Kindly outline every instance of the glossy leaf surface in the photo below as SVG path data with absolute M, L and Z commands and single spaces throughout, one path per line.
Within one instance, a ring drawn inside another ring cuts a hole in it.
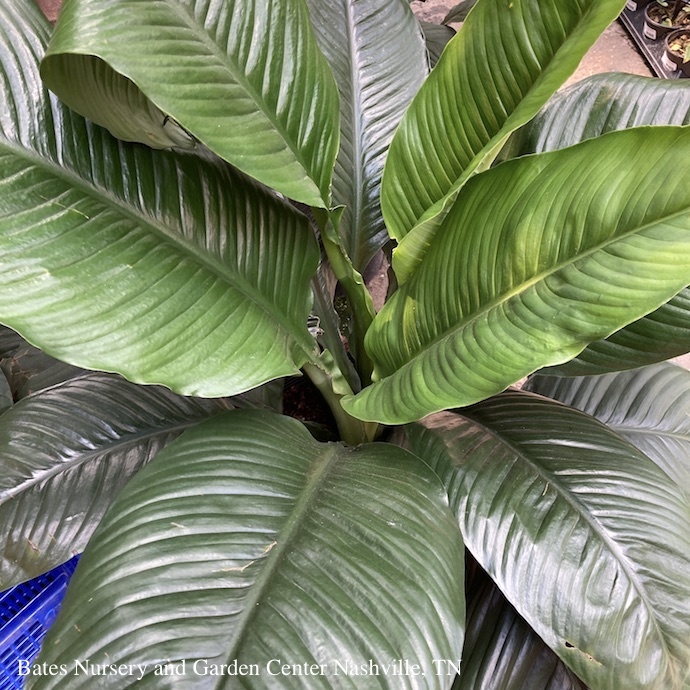
M 621 73 L 593 75 L 556 94 L 535 118 L 515 135 L 509 147 L 515 156 L 557 150 L 613 131 L 647 125 L 690 125 L 690 90 L 682 80 L 668 80 Z
M 419 22 L 424 35 L 429 59 L 429 63 L 432 68 L 436 65 L 445 47 L 448 43 L 455 35 L 456 31 L 450 27 L 443 24 L 438 24 L 430 22 Z
M 690 124 L 690 90 L 682 81 L 648 78 L 626 74 L 602 74 L 588 78 L 557 94 L 534 120 L 517 133 L 507 148 L 515 155 L 560 149 L 612 131 L 643 125 Z M 551 370 L 554 375 L 570 376 L 599 374 L 638 367 L 672 358 L 690 350 L 690 290 L 684 289 L 667 303 L 651 314 L 602 340 L 592 343 L 573 360 Z
M 593 342 L 572 360 L 560 365 L 545 369 L 543 373 L 558 376 L 573 376 L 596 375 L 637 368 L 657 363 L 687 353 L 690 349 L 690 288 L 685 288 L 666 303 L 648 315 L 611 334 L 608 338 Z
M 166 114 L 219 155 L 248 174 L 290 197 L 315 206 L 328 206 L 333 161 L 338 147 L 338 97 L 332 74 L 312 35 L 305 0 L 65 0 L 41 74 L 49 87 L 76 111 L 113 131 L 119 137 L 156 146 L 168 145 L 170 126 Z
M 358 418 L 402 424 L 439 410 L 468 405 L 493 395 L 538 368 L 570 360 L 590 342 L 606 336 L 664 303 L 690 281 L 690 189 L 684 180 L 665 175 L 676 168 L 678 157 L 690 156 L 690 132 L 682 127 L 619 131 L 568 149 L 509 161 L 471 179 L 448 216 L 419 269 L 394 295 L 375 320 L 366 342 L 380 380 L 345 404 Z
M 163 447 L 184 430 L 232 406 L 227 401 L 184 398 L 163 388 L 137 386 L 115 376 L 94 373 L 76 378 L 25 398 L 0 417 L 0 522 L 4 525 L 0 559 L 0 590 L 43 573 L 82 551 L 109 505 L 126 482 Z
M 600 689 L 679 690 L 686 687 L 690 665 L 690 508 L 675 483 L 652 461 L 602 423 L 572 408 L 526 393 L 507 393 L 459 414 L 442 413 L 411 429 L 411 449 L 431 465 L 446 484 L 468 548 L 528 623 L 589 687 Z
M 394 257 L 394 267 L 399 280 L 405 280 L 414 272 L 437 230 L 439 213 L 447 211 L 457 191 L 474 172 L 488 167 L 511 133 L 534 117 L 548 99 L 576 68 L 581 58 L 605 27 L 613 21 L 623 8 L 623 0 L 579 0 L 572 2 L 557 0 L 482 0 L 477 3 L 410 107 L 392 143 L 383 181 L 382 204 L 390 234 L 400 242 Z
M 299 422 L 265 412 L 237 411 L 202 424 L 170 445 L 126 487 L 98 529 L 78 566 L 57 622 L 46 639 L 39 662 L 75 664 L 74 659 L 147 664 L 147 672 L 136 688 L 161 688 L 153 664 L 186 662 L 186 671 L 165 680 L 196 688 L 231 687 L 236 679 L 195 675 L 194 662 L 257 664 L 257 675 L 242 677 L 244 688 L 286 688 L 286 678 L 271 662 L 324 666 L 325 672 L 287 679 L 299 688 L 444 688 L 446 679 L 432 674 L 351 676 L 337 670 L 335 660 L 345 665 L 407 659 L 433 670 L 432 659 L 456 659 L 462 644 L 464 593 L 456 585 L 463 572 L 463 545 L 439 479 L 417 458 L 393 445 L 371 444 L 353 448 L 315 442 Z M 60 678 L 31 678 L 28 688 L 60 687 Z M 93 677 L 69 676 L 69 688 L 92 688 Z M 131 687 L 131 677 L 108 678 L 108 688 Z
M 380 187 L 384 163 L 393 134 L 410 102 L 419 89 L 428 73 L 425 44 L 419 26 L 406 2 L 384 0 L 306 0 L 319 46 L 331 65 L 340 94 L 340 148 L 335 166 L 333 184 L 333 204 L 345 206 L 338 224 L 338 232 L 343 245 L 355 268 L 361 272 L 388 239 L 380 207 Z
M 462 671 L 451 686 L 453 690 L 586 690 L 585 686 L 535 633 L 484 572 L 473 578 L 468 587 L 467 624 L 463 658 Z
M 525 384 L 531 390 L 582 410 L 602 421 L 655 461 L 690 499 L 690 372 L 667 362 L 625 373 L 567 379 L 536 375 Z
M 4 260 L 0 283 L 0 319 L 51 355 L 82 367 L 119 372 L 135 382 L 162 383 L 182 393 L 216 397 L 238 393 L 277 377 L 295 373 L 314 348 L 305 324 L 310 305 L 309 282 L 318 262 L 318 248 L 305 217 L 225 164 L 121 143 L 48 97 L 41 86 L 37 69 L 48 27 L 30 2 L 0 7 L 0 101 L 9 105 L 0 116 L 0 252 Z
M 4 372 L 5 371 L 0 371 L 0 415 L 12 406 L 14 401 L 10 384 Z
M 17 401 L 39 390 L 50 387 L 74 377 L 87 373 L 85 370 L 66 364 L 47 355 L 39 349 L 32 346 L 20 336 L 10 329 L 5 327 L 0 327 L 0 367 L 4 373 L 9 383 L 13 399 Z

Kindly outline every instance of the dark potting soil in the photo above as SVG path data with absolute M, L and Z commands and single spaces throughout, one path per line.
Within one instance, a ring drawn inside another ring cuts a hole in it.
M 314 424 L 327 430 L 335 439 L 338 435 L 337 425 L 331 411 L 318 390 L 307 376 L 288 378 L 285 383 L 283 402 L 283 413 L 300 421 Z

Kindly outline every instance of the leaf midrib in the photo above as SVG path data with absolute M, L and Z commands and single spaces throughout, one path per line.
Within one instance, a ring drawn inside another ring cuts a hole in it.
M 353 125 L 352 138 L 353 156 L 352 190 L 353 194 L 351 216 L 353 225 L 351 229 L 354 241 L 350 246 L 350 255 L 354 262 L 358 260 L 362 241 L 363 217 L 363 169 L 364 163 L 361 121 L 359 115 L 363 112 L 362 85 L 359 76 L 359 68 L 361 52 L 358 48 L 360 44 L 357 39 L 357 30 L 353 0 L 343 0 L 345 5 L 347 42 L 350 50 L 346 57 L 349 67 L 351 91 L 350 107 L 352 112 L 352 121 Z
M 201 422 L 202 418 L 177 423 L 169 426 L 156 428 L 127 435 L 111 441 L 106 445 L 93 450 L 84 452 L 76 457 L 65 461 L 62 460 L 48 469 L 35 474 L 29 479 L 23 481 L 0 495 L 0 508 L 9 500 L 14 500 L 33 487 L 46 481 L 57 475 L 94 460 L 100 459 L 105 455 L 125 449 L 129 446 L 133 446 L 143 441 L 163 435 L 178 433 L 197 425 Z M 216 412 L 208 415 L 209 416 L 224 411 L 220 409 Z
M 226 264 L 179 234 L 169 231 L 167 227 L 152 216 L 145 216 L 136 212 L 136 208 L 132 207 L 100 185 L 90 183 L 79 175 L 70 167 L 62 167 L 54 161 L 23 145 L 4 138 L 0 142 L 0 150 L 4 148 L 10 153 L 53 176 L 105 207 L 109 207 L 134 222 L 140 228 L 149 230 L 162 237 L 168 243 L 219 278 L 236 290 L 257 308 L 268 315 L 289 340 L 299 345 L 309 357 L 310 352 L 304 337 L 293 332 L 292 326 L 286 319 L 286 314 L 281 310 L 270 308 L 273 306 L 266 298 L 238 273 L 232 272 Z
M 486 158 L 493 153 L 494 157 L 499 154 L 503 144 L 495 151 L 491 150 L 497 147 L 502 138 L 506 138 L 520 127 L 530 120 L 530 114 L 523 115 L 518 112 L 523 105 L 542 84 L 553 63 L 558 63 L 561 51 L 572 42 L 572 37 L 578 34 L 595 7 L 593 2 L 583 14 L 575 27 L 566 37 L 546 62 L 539 75 L 530 86 L 522 95 L 519 102 L 507 117 L 494 135 L 474 154 L 446 194 L 431 204 L 414 222 L 408 231 L 403 235 L 403 239 L 413 232 L 421 225 L 441 214 L 458 194 L 465 185 L 475 174 L 480 174 L 478 168 L 491 162 Z M 416 267 L 423 259 L 423 255 L 415 260 Z M 535 115 L 540 108 L 533 109 Z M 521 116 L 515 116 L 516 111 Z
M 229 664 L 236 659 L 246 631 L 260 608 L 260 603 L 271 584 L 285 555 L 292 546 L 302 528 L 304 519 L 320 496 L 320 489 L 330 477 L 331 472 L 338 461 L 340 453 L 336 444 L 329 444 L 322 452 L 315 455 L 310 468 L 315 469 L 302 489 L 287 518 L 281 529 L 275 536 L 276 545 L 269 552 L 257 577 L 251 585 L 251 594 L 245 599 L 243 611 L 233 624 L 233 633 L 228 641 L 228 648 L 224 663 Z M 219 689 L 226 687 L 225 683 L 219 680 L 215 687 Z
M 690 444 L 690 433 L 683 433 L 664 430 L 653 427 L 630 427 L 620 423 L 611 423 L 607 422 L 607 424 L 618 433 L 622 435 L 636 435 L 646 437 L 662 437 L 677 440 L 686 444 Z
M 445 341 L 453 338 L 470 324 L 499 306 L 521 295 L 531 288 L 569 266 L 582 261 L 616 243 L 665 223 L 672 219 L 687 216 L 688 208 L 680 211 L 657 218 L 650 222 L 633 228 L 620 234 L 616 234 L 593 246 L 587 250 L 572 257 L 568 257 L 556 263 L 552 267 L 537 274 L 530 279 L 497 296 L 489 301 L 479 309 L 466 316 L 412 354 L 410 358 L 382 380 L 398 373 L 407 367 L 415 364 L 418 360 L 439 346 Z
M 670 652 L 656 616 L 656 612 L 644 589 L 643 583 L 638 581 L 639 576 L 629 558 L 609 536 L 605 530 L 604 526 L 588 511 L 586 506 L 569 492 L 566 487 L 562 486 L 558 475 L 551 475 L 536 462 L 532 460 L 527 452 L 522 449 L 519 443 L 505 438 L 469 413 L 461 414 L 502 445 L 506 447 L 511 451 L 540 477 L 545 481 L 547 486 L 555 488 L 557 492 L 574 511 L 578 515 L 584 518 L 590 528 L 602 541 L 608 547 L 611 554 L 618 557 L 617 561 L 621 566 L 633 585 L 649 614 L 658 638 L 661 642 L 667 659 L 672 658 Z M 602 423 L 595 420 L 598 425 Z

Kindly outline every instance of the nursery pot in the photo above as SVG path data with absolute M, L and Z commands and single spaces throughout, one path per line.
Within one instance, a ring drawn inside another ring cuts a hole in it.
M 631 12 L 634 12 L 642 9 L 653 0 L 627 0 L 626 5 L 626 9 Z
M 664 43 L 664 53 L 662 57 L 662 62 L 665 68 L 670 71 L 674 71 L 680 69 L 685 76 L 690 76 L 690 61 L 684 62 L 684 52 L 672 51 L 672 47 L 680 38 L 687 37 L 690 46 L 690 29 L 686 28 L 672 31 L 665 36 Z
M 656 2 L 650 2 L 645 8 L 645 24 L 643 29 L 643 33 L 646 38 L 650 40 L 659 40 L 675 29 L 685 28 L 680 26 L 667 26 L 659 23 L 650 17 L 649 13 L 656 8 L 664 9 Z

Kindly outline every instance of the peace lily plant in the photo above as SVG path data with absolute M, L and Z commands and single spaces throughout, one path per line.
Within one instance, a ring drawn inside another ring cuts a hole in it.
M 624 4 L 623 0 L 478 0 L 432 71 L 419 23 L 403 0 L 66 0 L 54 33 L 30 0 L 1 0 L 0 9 L 0 314 L 3 373 L 0 415 L 2 588 L 30 578 L 85 549 L 59 615 L 34 666 L 23 669 L 27 688 L 419 688 L 688 690 L 690 677 L 690 373 L 661 361 L 690 349 L 690 187 L 679 169 L 690 157 L 690 94 L 686 85 L 621 75 L 597 76 L 551 98 Z M 340 440 L 281 413 L 282 379 L 301 372 L 314 382 L 335 420 Z M 389 300 L 377 313 L 369 290 L 368 269 L 383 251 L 391 258 Z M 505 389 L 536 371 L 522 391 Z

